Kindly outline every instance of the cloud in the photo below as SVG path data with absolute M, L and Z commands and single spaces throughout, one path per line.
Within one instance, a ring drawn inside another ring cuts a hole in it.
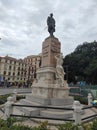
M 56 32 L 53 34 L 57 37 L 58 37 L 61 42 L 61 47 L 62 45 L 61 51 L 62 51 L 64 55 L 71 53 L 76 47 L 79 43 L 80 44 L 85 41 L 92 41 L 97 40 L 97 14 L 96 16 L 97 8 L 97 2 L 94 0 L 65 0 L 41 0 L 43 1 L 37 0 L 11 0 L 13 1 L 7 0 L 0 0 L 0 37 L 1 35 L 2 39 L 0 42 L 0 55 L 2 56 L 8 54 L 12 55 L 10 56 L 18 57 L 22 58 L 29 55 L 37 54 L 41 52 L 42 44 L 42 43 L 46 37 L 48 37 L 49 33 L 47 31 L 47 27 L 46 20 L 49 14 L 52 12 L 54 13 L 54 17 L 56 21 Z

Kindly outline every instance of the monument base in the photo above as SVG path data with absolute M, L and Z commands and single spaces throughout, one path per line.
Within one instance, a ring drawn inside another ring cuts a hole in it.
M 58 97 L 54 98 L 51 98 L 39 96 L 33 96 L 32 94 L 28 94 L 27 96 L 26 94 L 26 99 L 22 99 L 17 103 L 20 104 L 24 105 L 37 106 L 45 106 L 52 107 L 56 106 L 54 107 L 60 107 L 58 108 L 62 107 L 66 108 L 67 107 L 72 108 L 73 100 L 73 98 L 69 96 L 67 97 L 61 98 L 63 97 L 59 98 Z M 44 108 L 34 108 L 18 107 L 18 109 L 24 113 L 24 114 L 28 116 L 28 115 L 33 116 L 38 116 L 42 117 L 41 116 L 53 118 L 63 118 L 61 119 L 67 118 L 71 118 L 73 117 L 73 113 L 72 111 L 56 109 Z
M 38 68 L 37 75 L 37 80 L 32 86 L 32 95 L 34 96 L 38 96 L 46 98 L 64 98 L 68 97 L 69 93 L 69 88 L 67 83 L 66 82 L 65 80 L 64 83 L 64 87 L 60 85 L 62 84 L 58 81 L 59 80 L 55 78 L 55 74 L 56 70 L 54 67 L 44 67 L 39 69 Z
M 45 105 L 54 106 L 65 106 L 65 108 L 67 104 L 68 105 L 72 106 L 74 99 L 73 101 L 73 97 L 69 96 L 64 98 L 51 98 L 36 96 L 32 96 L 34 95 L 30 94 L 26 96 L 26 98 L 27 100 L 32 102 L 33 104 L 33 102 L 38 103 L 41 105 Z
M 47 84 L 49 85 L 43 84 L 43 86 L 41 85 L 42 86 L 38 86 L 38 84 L 35 84 L 35 87 L 33 84 L 32 88 L 33 86 L 32 91 L 32 95 L 34 96 L 38 96 L 44 98 L 59 98 L 60 99 L 67 98 L 69 94 L 69 88 L 67 87 L 68 88 L 63 87 L 65 88 L 60 88 L 59 89 L 58 84 L 53 85 L 55 84 Z

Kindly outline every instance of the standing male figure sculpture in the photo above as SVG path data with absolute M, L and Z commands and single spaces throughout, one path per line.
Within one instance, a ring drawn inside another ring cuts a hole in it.
M 48 15 L 47 22 L 48 28 L 48 32 L 49 32 L 51 37 L 52 37 L 54 32 L 55 32 L 55 21 L 53 17 L 53 13 L 51 13 L 49 17 Z

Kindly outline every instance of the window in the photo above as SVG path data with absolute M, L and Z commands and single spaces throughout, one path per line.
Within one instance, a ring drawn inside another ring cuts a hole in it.
M 9 77 L 11 74 L 11 72 L 8 72 Z
M 9 66 L 9 70 L 11 70 L 11 66 Z
M 6 58 L 5 63 L 7 63 L 7 59 Z
M 6 71 L 4 71 L 3 73 L 5 76 L 6 72 Z
M 14 69 L 15 71 L 15 67 L 14 65 Z
M 18 67 L 18 70 L 20 70 L 20 67 Z
M 5 81 L 5 77 L 3 77 L 4 82 Z
M 10 65 L 12 63 L 11 59 L 10 61 Z
M 18 75 L 20 75 L 20 72 L 18 72 Z
M 7 79 L 10 80 L 10 78 Z

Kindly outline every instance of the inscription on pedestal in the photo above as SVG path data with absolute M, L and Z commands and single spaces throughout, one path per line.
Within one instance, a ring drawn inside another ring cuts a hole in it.
M 42 55 L 44 57 L 48 57 L 49 47 L 49 45 L 45 45 L 47 46 L 43 46 L 43 50 Z
M 43 42 L 42 51 L 42 67 L 55 67 L 56 66 L 55 55 L 58 55 L 56 54 L 60 53 L 60 43 L 57 38 L 53 38 L 55 37 L 51 38 L 52 37 L 49 38 L 48 38 Z
M 51 49 L 52 52 L 56 53 L 60 53 L 60 46 L 57 45 L 57 46 L 54 44 L 52 44 Z

